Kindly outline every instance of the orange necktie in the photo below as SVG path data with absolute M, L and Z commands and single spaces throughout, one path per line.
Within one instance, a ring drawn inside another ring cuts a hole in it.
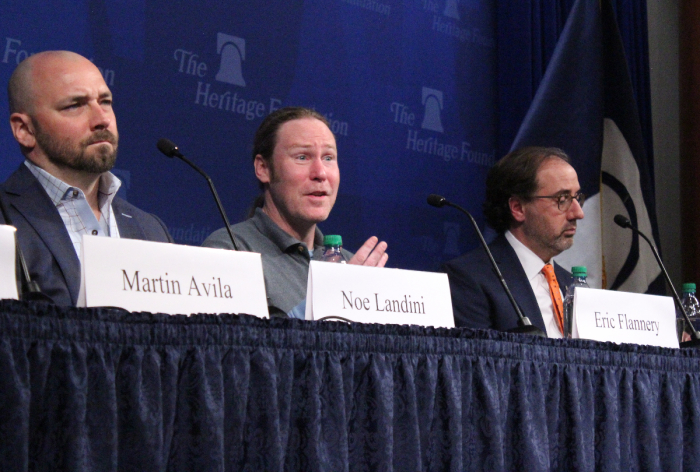
M 559 328 L 561 333 L 563 333 L 563 306 L 561 294 L 554 270 L 553 266 L 549 263 L 544 265 L 542 271 L 549 285 L 549 289 L 554 309 L 555 319 Z

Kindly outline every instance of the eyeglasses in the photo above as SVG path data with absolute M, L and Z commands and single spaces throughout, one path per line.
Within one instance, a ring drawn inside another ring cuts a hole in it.
M 560 211 L 565 212 L 569 210 L 572 204 L 573 200 L 577 200 L 580 206 L 583 206 L 586 198 L 585 194 L 579 192 L 575 195 L 568 194 L 564 194 L 548 196 L 533 196 L 530 198 L 542 198 L 551 199 L 555 200 Z

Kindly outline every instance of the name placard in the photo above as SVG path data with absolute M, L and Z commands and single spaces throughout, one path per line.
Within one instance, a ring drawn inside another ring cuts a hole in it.
M 628 343 L 645 344 L 663 347 L 679 347 L 676 331 L 676 317 L 673 299 L 669 297 L 595 289 L 577 288 L 574 297 L 574 322 L 577 328 L 579 338 L 620 343 Z
M 330 263 L 311 260 L 309 272 L 305 318 L 309 320 L 329 318 L 340 318 L 358 322 L 390 324 L 409 324 L 440 327 L 454 327 L 454 321 L 448 280 L 446 274 Z
M 16 228 L 6 225 L 0 225 L 0 298 L 5 299 L 18 299 L 18 290 L 16 278 L 16 242 L 15 238 Z
M 245 252 L 125 239 L 110 238 L 87 235 L 83 237 L 81 290 L 78 305 L 90 307 L 101 306 L 116 306 L 132 311 L 144 311 L 174 314 L 210 313 L 244 313 L 266 318 L 268 313 L 260 253 Z

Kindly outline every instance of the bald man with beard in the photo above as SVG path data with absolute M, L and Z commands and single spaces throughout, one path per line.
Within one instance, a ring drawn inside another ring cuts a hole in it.
M 0 188 L 13 224 L 17 229 L 17 240 L 25 256 L 32 279 L 38 282 L 43 292 L 60 305 L 75 305 L 78 297 L 81 270 L 79 258 L 83 234 L 164 242 L 173 241 L 161 219 L 131 205 L 116 195 L 121 183 L 111 172 L 117 156 L 118 136 L 116 119 L 112 106 L 112 94 L 98 69 L 88 59 L 70 51 L 45 51 L 29 57 L 19 64 L 11 76 L 8 87 L 11 129 L 25 160 Z

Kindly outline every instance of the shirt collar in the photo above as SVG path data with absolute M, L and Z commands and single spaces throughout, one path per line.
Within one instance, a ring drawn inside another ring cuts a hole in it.
M 29 160 L 27 158 L 24 163 L 40 183 L 47 193 L 52 202 L 57 206 L 67 197 L 69 192 L 76 189 L 60 179 L 52 175 Z M 110 204 L 119 189 L 121 185 L 121 181 L 115 175 L 110 172 L 104 172 L 100 177 L 98 192 L 100 194 L 98 198 L 101 208 L 106 203 Z
M 295 249 L 302 245 L 306 248 L 306 244 L 295 238 L 283 230 L 260 208 L 256 208 L 255 213 L 252 219 L 255 225 L 261 233 L 265 234 L 282 252 L 287 252 L 291 249 Z M 314 249 L 323 246 L 323 234 L 316 225 L 314 240 Z
M 546 263 L 530 249 L 520 241 L 508 230 L 505 233 L 505 237 L 513 248 L 529 281 L 533 280 L 537 275 L 541 273 L 542 269 Z
M 107 196 L 110 201 L 112 200 L 120 188 L 122 183 L 120 179 L 110 172 L 106 172 L 101 175 L 99 187 L 99 193 L 103 195 Z

